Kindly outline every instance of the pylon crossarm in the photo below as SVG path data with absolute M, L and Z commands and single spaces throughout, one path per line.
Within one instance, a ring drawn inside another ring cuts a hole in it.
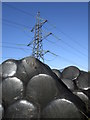
M 30 46 L 34 41 L 33 40 L 26 46 Z
M 42 40 L 48 37 L 48 36 L 52 34 L 53 33 L 48 33 L 47 35 L 42 38 Z

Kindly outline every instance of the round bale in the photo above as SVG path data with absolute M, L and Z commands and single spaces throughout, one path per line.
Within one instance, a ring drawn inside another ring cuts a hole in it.
M 24 89 L 22 81 L 15 77 L 11 77 L 13 78 L 7 78 L 3 80 L 2 85 L 2 98 L 5 104 L 6 105 L 11 104 L 11 103 L 16 101 L 17 100 L 22 98 L 23 97 L 23 93 Z
M 70 66 L 66 68 L 62 71 L 62 76 L 61 77 L 65 79 L 69 79 L 74 80 L 79 76 L 80 72 L 78 68 L 74 66 Z
M 18 101 L 10 106 L 8 108 L 6 111 L 5 119 L 6 118 L 12 118 L 10 119 L 19 118 L 23 118 L 21 119 L 29 118 L 27 119 L 34 118 L 38 118 L 39 114 L 38 113 L 37 107 L 31 103 L 26 100 L 21 100 L 19 101 Z

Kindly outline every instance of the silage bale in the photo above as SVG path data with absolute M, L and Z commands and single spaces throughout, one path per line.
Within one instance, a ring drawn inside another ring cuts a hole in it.
M 39 61 L 39 60 L 32 57 L 27 57 L 20 60 L 21 65 L 22 63 L 21 67 L 22 69 L 22 66 L 25 68 L 21 70 L 23 71 L 20 71 L 21 72 L 23 72 L 24 69 L 26 72 L 28 77 L 28 79 L 26 80 L 22 80 L 25 81 L 27 83 L 29 82 L 27 81 L 31 82 L 29 80 L 33 77 L 36 75 L 42 74 L 46 74 L 52 76 L 52 77 L 54 80 L 59 90 L 59 96 L 62 98 L 67 98 L 67 99 L 72 101 L 78 108 L 86 114 L 87 114 L 86 111 L 86 109 L 84 103 L 76 96 L 72 94 L 72 93 L 60 79 L 60 78 L 57 77 L 48 66 Z M 17 70 L 15 71 L 18 71 L 18 72 L 15 72 L 15 74 L 12 76 L 17 76 L 18 78 L 20 73 L 18 75 L 17 73 L 20 72 Z M 44 91 L 47 89 L 46 87 Z M 24 75 L 23 73 L 22 76 Z M 35 88 L 34 86 L 33 89 Z M 8 100 L 8 97 L 7 98 Z
M 2 85 L 2 98 L 4 102 L 5 105 L 7 105 L 11 104 L 17 100 L 22 98 L 23 97 L 24 87 L 22 81 L 15 77 L 11 77 L 13 78 L 7 78 L 3 80 Z
M 74 91 L 73 94 L 78 95 L 76 96 L 81 97 L 79 98 L 83 100 L 81 101 L 85 101 L 83 102 L 87 103 L 89 99 L 88 96 L 86 96 L 83 92 L 79 91 Z
M 23 81 L 25 85 L 28 81 L 29 79 L 29 78 L 25 68 L 24 69 L 24 65 L 23 65 L 21 60 L 18 60 L 17 70 L 16 74 L 16 78 L 17 77 L 22 81 Z
M 40 74 L 47 74 L 52 76 L 53 72 L 52 71 L 49 67 L 50 66 L 47 66 L 37 59 L 33 57 L 25 57 L 27 58 L 23 58 L 21 61 L 27 74 L 29 79 L 30 79 L 34 76 Z
M 61 72 L 60 71 L 56 69 L 52 69 L 53 72 L 60 78 L 61 78 Z
M 0 64 L 0 83 L 2 80 L 2 64 Z
M 62 81 L 68 88 L 69 89 L 72 91 L 74 91 L 75 88 L 74 83 L 72 80 L 68 79 L 61 79 Z
M 41 62 L 37 59 L 32 57 L 27 57 L 22 59 L 22 64 L 23 64 L 25 69 L 27 73 L 29 78 L 31 78 L 29 80 L 34 76 L 40 74 L 46 74 L 52 76 L 56 82 L 57 86 L 59 90 L 59 94 L 60 98 L 66 98 L 71 101 L 82 111 L 86 114 L 88 114 L 86 112 L 86 108 L 84 103 L 83 103 L 81 99 L 80 99 L 71 92 L 67 87 L 60 79 L 60 78 L 57 77 L 57 75 L 55 75 L 49 67 Z
M 87 113 L 85 104 L 80 98 L 75 95 L 65 86 L 64 87 L 64 82 L 62 85 L 62 80 L 59 84 L 57 80 L 48 75 L 42 75 L 44 74 L 35 76 L 31 79 L 30 80 L 27 86 L 26 95 L 26 99 L 27 99 L 36 103 L 40 105 L 41 109 L 45 107 L 50 101 L 58 97 L 61 98 L 65 98 L 70 101 L 77 106 L 78 109 L 88 116 L 88 113 Z M 59 95 L 57 89 L 57 87 L 59 91 Z
M 2 103 L 2 82 L 0 82 L 0 103 Z
M 84 94 L 86 94 L 90 100 L 90 89 L 87 90 L 82 90 Z
M 44 74 L 40 74 L 35 76 L 31 79 L 30 80 L 27 86 L 26 94 L 26 98 L 29 100 L 31 100 L 39 104 L 42 109 L 45 105 L 46 105 L 56 97 L 57 97 L 58 93 L 59 93 L 55 79 L 48 75 Z
M 76 106 L 74 105 L 75 104 L 70 101 L 66 99 L 57 99 L 53 101 L 46 106 L 47 107 L 43 109 L 42 114 L 42 118 L 63 118 L 61 119 L 66 118 L 85 118 L 80 112 Z
M 76 83 L 79 89 L 85 90 L 90 89 L 90 80 L 88 78 L 88 72 L 81 71 L 81 73 L 78 78 L 77 77 Z
M 5 61 L 0 65 L 0 70 L 1 68 L 0 72 L 0 76 L 3 78 L 5 78 L 15 76 L 17 69 L 17 61 L 13 59 L 9 59 Z
M 78 68 L 74 66 L 68 66 L 70 67 L 66 67 L 62 72 L 62 74 L 61 78 L 74 80 L 77 79 L 78 75 L 79 77 L 80 72 Z
M 5 118 L 10 118 L 8 119 L 12 118 L 11 119 L 15 118 L 19 119 L 20 118 L 25 119 L 26 118 L 30 119 L 31 118 L 38 118 L 39 116 L 39 112 L 37 108 L 33 103 L 29 102 L 26 100 L 22 100 L 15 102 L 15 103 L 8 107 L 6 111 Z
M 90 101 L 87 95 L 86 95 L 81 91 L 74 91 L 73 94 L 77 95 L 86 105 L 88 111 L 90 112 Z M 89 109 L 88 110 L 88 108 L 89 108 Z
M 0 103 L 0 120 L 1 120 L 4 114 L 4 109 L 2 105 Z

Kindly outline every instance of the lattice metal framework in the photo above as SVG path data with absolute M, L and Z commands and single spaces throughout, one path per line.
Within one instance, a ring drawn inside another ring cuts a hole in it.
M 38 12 L 36 18 L 36 23 L 34 27 L 32 28 L 31 32 L 34 32 L 34 40 L 30 42 L 27 46 L 31 46 L 29 45 L 33 44 L 32 56 L 40 60 L 41 59 L 42 59 L 44 63 L 44 55 L 48 52 L 50 51 L 46 50 L 48 51 L 43 50 L 43 44 L 42 43 L 43 39 L 44 39 L 50 35 L 51 34 L 53 33 L 48 33 L 47 35 L 43 37 L 42 32 L 42 28 L 43 24 L 47 22 L 48 21 L 41 18 L 40 17 L 40 12 Z
M 43 20 L 45 21 L 41 20 L 40 16 L 40 12 L 38 12 L 36 18 L 36 22 L 35 26 L 31 31 L 35 30 L 34 40 L 33 43 L 33 47 L 32 56 L 33 56 L 39 59 L 43 59 L 44 62 L 43 46 L 42 41 L 42 26 L 46 21 L 47 23 L 47 20 Z

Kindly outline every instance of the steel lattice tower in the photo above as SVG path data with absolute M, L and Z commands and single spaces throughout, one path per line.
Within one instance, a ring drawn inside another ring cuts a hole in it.
M 30 42 L 27 46 L 31 46 L 29 45 L 33 44 L 32 56 L 40 60 L 41 59 L 42 59 L 44 63 L 44 54 L 46 54 L 48 52 L 50 51 L 44 51 L 43 48 L 43 44 L 42 43 L 43 39 L 44 39 L 51 34 L 53 33 L 48 33 L 47 35 L 43 37 L 42 32 L 42 28 L 43 24 L 47 22 L 47 20 L 42 20 L 44 19 L 40 18 L 40 12 L 38 12 L 36 18 L 36 23 L 34 27 L 32 28 L 31 32 L 34 32 L 34 40 Z
M 42 38 L 42 24 L 40 18 L 40 12 L 38 12 L 36 18 L 35 32 L 34 40 L 33 44 L 33 48 L 32 55 L 33 56 L 39 59 L 42 58 L 43 60 L 43 51 Z
M 42 32 L 42 28 L 43 24 L 47 22 L 47 20 L 42 19 L 40 16 L 40 12 L 38 12 L 36 18 L 36 23 L 34 27 L 32 28 L 31 32 L 34 32 L 34 38 L 27 46 L 33 45 L 32 49 L 33 47 L 32 52 L 32 56 L 40 60 L 43 60 L 44 63 L 44 56 L 46 53 L 50 53 L 56 56 L 57 56 L 57 55 L 53 53 L 48 50 L 43 50 L 43 43 L 42 45 L 43 40 L 47 38 L 47 37 L 53 33 L 49 32 L 45 35 L 43 37 Z

